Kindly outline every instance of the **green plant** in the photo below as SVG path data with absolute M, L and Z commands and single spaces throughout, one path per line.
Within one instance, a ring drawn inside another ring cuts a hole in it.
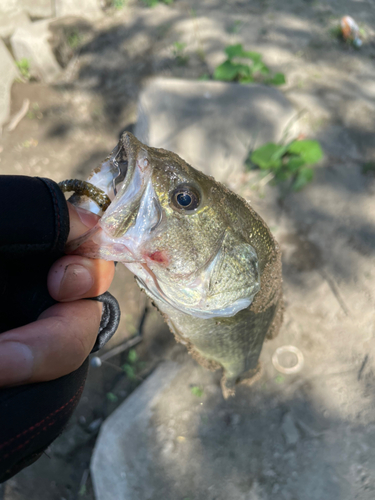
M 173 55 L 178 65 L 185 65 L 188 61 L 189 58 L 185 53 L 186 44 L 182 42 L 177 42 L 177 41 L 173 43 L 173 47 L 172 52 L 173 50 Z
M 257 167 L 273 175 L 276 182 L 282 182 L 288 180 L 292 180 L 292 189 L 296 191 L 301 189 L 308 183 L 312 181 L 314 174 L 314 170 L 307 165 L 312 165 L 320 161 L 323 155 L 319 142 L 312 140 L 295 140 L 285 145 L 272 143 L 267 143 L 250 153 L 246 163 L 249 168 Z
M 112 0 L 112 5 L 116 10 L 120 10 L 126 6 L 127 0 Z
M 85 496 L 87 491 L 87 488 L 85 484 L 83 484 L 80 488 L 78 494 L 80 496 Z
M 362 172 L 363 174 L 374 173 L 375 175 L 375 162 L 368 162 L 362 166 Z
M 30 107 L 26 115 L 28 119 L 41 119 L 43 116 L 42 112 L 40 110 L 39 106 L 37 102 L 34 102 Z
M 192 386 L 191 388 L 191 392 L 194 396 L 201 397 L 202 397 L 204 392 L 202 388 L 198 386 Z
M 272 85 L 281 85 L 285 83 L 285 77 L 283 73 L 278 73 L 271 75 L 269 69 L 262 60 L 262 56 L 260 53 L 251 51 L 245 51 L 241 44 L 226 46 L 225 51 L 227 59 L 214 70 L 213 78 L 216 80 L 229 81 L 238 81 L 239 83 L 246 84 L 256 82 L 260 82 Z M 247 59 L 251 61 L 251 65 L 238 62 L 239 58 L 240 60 Z
M 160 3 L 163 3 L 168 5 L 172 4 L 174 0 L 143 0 L 143 4 L 144 3 L 149 7 L 154 7 Z
M 24 78 L 27 80 L 29 80 L 31 75 L 30 74 L 30 63 L 28 59 L 27 58 L 23 58 L 17 61 L 16 60 L 16 65 L 20 72 L 23 78 Z
M 73 30 L 75 31 L 70 32 L 67 37 L 67 42 L 70 48 L 74 50 L 78 48 L 81 44 L 83 39 L 82 34 L 77 30 Z
M 235 20 L 233 24 L 229 29 L 229 33 L 236 34 L 240 32 L 243 24 L 244 23 L 240 20 Z
M 118 396 L 111 392 L 108 392 L 106 395 L 108 401 L 114 403 L 116 403 L 118 400 Z
M 130 349 L 129 354 L 128 352 L 127 362 L 121 366 L 123 370 L 131 381 L 137 378 L 137 376 L 136 372 L 143 367 L 143 363 L 139 361 L 138 355 L 135 349 Z

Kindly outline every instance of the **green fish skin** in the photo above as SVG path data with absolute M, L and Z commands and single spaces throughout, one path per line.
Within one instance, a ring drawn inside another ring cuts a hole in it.
M 195 169 L 174 153 L 142 144 L 132 134 L 125 132 L 115 150 L 115 156 L 109 157 L 91 175 L 87 181 L 97 186 L 111 199 L 111 203 L 102 216 L 96 229 L 70 247 L 70 251 L 93 258 L 101 258 L 123 262 L 135 275 L 138 283 L 163 315 L 177 341 L 182 342 L 198 362 L 210 369 L 223 368 L 222 390 L 225 396 L 234 394 L 235 385 L 242 380 L 250 379 L 259 371 L 258 360 L 264 340 L 275 337 L 281 325 L 283 313 L 281 259 L 279 247 L 264 221 L 246 201 L 212 178 Z M 75 202 L 81 206 L 94 210 L 91 200 L 75 196 Z

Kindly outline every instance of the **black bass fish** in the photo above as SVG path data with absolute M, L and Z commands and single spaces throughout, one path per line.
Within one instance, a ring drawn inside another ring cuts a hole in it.
M 138 284 L 152 300 L 162 314 L 178 341 L 186 345 L 190 353 L 203 365 L 211 369 L 224 368 L 222 384 L 224 395 L 233 394 L 236 383 L 257 373 L 258 361 L 263 341 L 276 335 L 282 322 L 282 284 L 280 251 L 278 245 L 264 221 L 247 202 L 212 178 L 194 169 L 173 152 L 146 146 L 129 133 L 124 133 L 118 145 L 100 167 L 94 170 L 88 181 L 107 196 L 109 206 L 102 212 L 93 201 L 82 195 L 91 193 L 80 190 L 72 199 L 74 203 L 102 215 L 97 225 L 74 243 L 69 250 L 84 256 L 122 262 L 136 277 Z

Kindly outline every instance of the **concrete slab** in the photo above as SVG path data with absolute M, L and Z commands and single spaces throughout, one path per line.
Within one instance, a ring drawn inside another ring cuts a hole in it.
M 291 500 L 354 499 L 371 500 L 373 492 L 362 496 L 363 489 L 359 479 L 375 461 L 375 450 L 372 445 L 375 428 L 368 401 L 365 419 L 362 413 L 359 421 L 355 408 L 364 406 L 367 397 L 358 380 L 358 366 L 351 369 L 337 361 L 325 377 L 310 369 L 284 381 L 272 366 L 271 356 L 276 344 L 272 340 L 263 353 L 263 375 L 261 381 L 252 387 L 240 386 L 234 398 L 225 401 L 222 397 L 217 374 L 206 371 L 189 359 L 181 366 L 165 363 L 119 407 L 105 422 L 96 445 L 91 465 L 96 500 L 152 500 L 156 499 L 171 500 L 264 500 L 276 498 Z M 317 353 L 303 350 L 308 361 Z
M 26 25 L 30 23 L 30 20 L 26 12 L 23 11 L 15 12 L 0 13 L 0 38 L 9 38 L 18 27 Z
M 3 41 L 0 39 L 0 66 L 2 70 L 0 76 L 0 127 L 8 120 L 10 111 L 10 92 L 12 84 L 14 80 L 19 74 L 13 59 L 10 54 Z
M 99 0 L 80 0 L 79 2 L 75 0 L 55 0 L 55 9 L 56 17 L 69 16 L 78 16 L 86 18 L 95 18 L 100 17 L 103 13 L 102 9 L 100 8 L 100 4 Z
M 91 468 L 95 493 L 97 500 L 103 499 L 108 500 L 129 499 L 134 498 L 134 492 L 139 486 L 142 491 L 153 491 L 153 486 L 144 481 L 144 486 L 140 486 L 141 478 L 145 479 L 148 473 L 149 459 L 147 448 L 141 449 L 141 444 L 139 440 L 147 440 L 147 430 L 152 421 L 154 408 L 181 369 L 181 365 L 171 362 L 166 362 L 159 367 L 138 389 L 134 391 L 124 404 L 119 407 L 106 421 L 102 426 L 92 458 Z M 139 498 L 158 498 L 157 496 L 151 497 L 146 492 L 146 497 L 140 494 Z
M 142 141 L 149 145 L 174 151 L 196 168 L 214 176 L 218 181 L 226 181 L 230 173 L 234 175 L 243 169 L 243 164 L 251 147 L 257 147 L 268 141 L 279 141 L 296 113 L 293 107 L 280 91 L 271 87 L 260 85 L 246 86 L 232 83 L 161 79 L 152 80 L 140 95 L 138 117 L 135 134 Z
M 16 60 L 20 60 L 24 58 L 28 59 L 30 63 L 30 73 L 37 76 L 47 83 L 52 82 L 61 72 L 61 68 L 57 62 L 52 51 L 49 41 L 51 34 L 49 30 L 49 20 L 38 21 L 26 26 L 20 27 L 15 31 L 11 38 L 11 45 Z

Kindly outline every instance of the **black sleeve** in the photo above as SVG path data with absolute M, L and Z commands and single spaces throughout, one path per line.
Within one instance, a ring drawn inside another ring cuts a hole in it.
M 0 176 L 0 333 L 36 320 L 43 311 L 55 303 L 49 294 L 46 285 L 48 272 L 52 263 L 62 255 L 69 231 L 69 215 L 65 198 L 57 184 L 48 179 L 34 178 L 23 176 Z M 26 466 L 35 461 L 52 441 L 61 433 L 78 402 L 83 389 L 88 367 L 88 358 L 82 366 L 74 372 L 56 380 L 17 387 L 0 389 L 0 482 L 4 481 Z M 103 314 L 96 347 L 101 347 L 116 330 L 119 319 L 118 305 L 114 298 L 107 293 L 97 299 L 104 302 Z

